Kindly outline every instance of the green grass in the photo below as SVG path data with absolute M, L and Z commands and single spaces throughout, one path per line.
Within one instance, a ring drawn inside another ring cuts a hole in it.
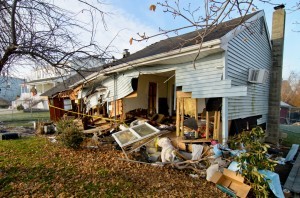
M 45 137 L 36 136 L 14 140 L 0 141 L 0 197 L 169 197 L 169 195 L 178 195 L 175 197 L 190 197 L 195 194 L 207 197 L 224 197 L 222 192 L 217 190 L 212 184 L 203 179 L 193 179 L 183 171 L 179 171 L 169 167 L 161 168 L 135 163 L 128 163 L 117 159 L 124 156 L 121 151 L 115 151 L 113 145 L 105 144 L 95 150 L 86 149 L 76 150 L 68 149 L 57 143 L 53 144 Z
M 99 191 L 102 197 L 125 197 L 127 188 L 135 190 L 133 182 L 128 181 L 123 175 L 119 176 L 113 173 L 110 164 L 107 168 L 101 164 L 102 160 L 95 161 L 99 154 L 85 151 L 77 151 L 67 149 L 58 144 L 51 144 L 46 138 L 38 137 L 31 137 L 17 140 L 5 141 L 0 141 L 0 197 L 12 196 L 21 197 L 25 195 L 35 195 L 36 197 L 50 195 L 56 197 L 56 196 L 69 197 L 76 194 L 79 197 L 99 197 Z
M 300 144 L 300 126 L 286 125 L 280 125 L 280 131 L 284 133 L 287 133 L 287 138 L 285 139 L 283 139 L 283 145 L 287 146 L 291 146 L 293 144 Z
M 40 112 L 26 113 L 22 112 L 24 113 L 3 114 L 0 114 L 0 121 L 4 122 L 7 126 L 11 127 L 16 126 L 31 126 L 33 125 L 28 122 L 33 121 L 50 120 L 50 116 L 49 112 Z

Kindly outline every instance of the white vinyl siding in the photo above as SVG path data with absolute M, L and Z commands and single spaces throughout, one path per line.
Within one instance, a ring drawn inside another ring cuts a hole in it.
M 257 20 L 249 28 L 244 30 L 230 41 L 228 45 L 227 59 L 228 73 L 228 77 L 232 82 L 232 86 L 239 86 L 243 85 L 248 87 L 248 91 L 247 96 L 244 96 L 229 98 L 229 102 L 228 107 L 229 111 L 228 116 L 230 120 L 249 117 L 258 115 L 262 115 L 262 118 L 258 120 L 258 124 L 265 123 L 267 118 L 268 110 L 269 84 L 269 76 L 266 83 L 262 84 L 248 83 L 248 73 L 250 68 L 255 69 L 266 69 L 270 71 L 272 62 L 271 57 L 271 49 L 269 43 L 267 32 L 264 25 L 261 26 L 264 20 Z M 261 34 L 261 27 L 265 28 L 264 29 Z
M 132 86 L 131 83 L 132 78 L 137 78 L 139 74 L 139 72 L 132 70 L 130 70 L 116 75 L 116 80 L 114 83 L 114 76 L 112 75 L 105 80 L 103 82 L 103 86 L 108 88 L 107 89 L 109 90 L 108 101 L 113 101 L 114 99 L 114 94 L 116 97 L 116 99 L 120 99 L 124 97 L 133 92 Z M 115 93 L 115 88 L 116 90 L 116 96 Z
M 247 95 L 247 87 L 231 87 L 231 80 L 223 79 L 223 69 L 224 63 L 223 58 L 223 53 L 218 53 L 213 55 L 203 58 L 195 62 L 195 69 L 191 62 L 182 64 L 177 67 L 176 72 L 176 86 L 182 86 L 182 92 L 192 92 L 192 98 L 207 98 L 235 96 Z

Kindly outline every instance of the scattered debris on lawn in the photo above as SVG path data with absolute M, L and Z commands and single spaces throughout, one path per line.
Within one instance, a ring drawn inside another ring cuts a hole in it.
M 99 149 L 105 144 L 114 144 L 115 149 L 122 151 L 124 158 L 117 158 L 121 161 L 144 164 L 185 171 L 189 176 L 195 179 L 200 178 L 215 183 L 217 188 L 231 196 L 246 197 L 250 191 L 253 195 L 253 190 L 247 178 L 241 175 L 241 165 L 234 160 L 239 156 L 249 152 L 242 144 L 233 143 L 229 141 L 226 145 L 220 143 L 214 138 L 215 124 L 207 123 L 202 121 L 187 117 L 182 124 L 184 134 L 177 136 L 176 129 L 173 118 L 155 113 L 152 117 L 143 116 L 148 113 L 141 109 L 127 113 L 125 122 L 118 121 L 111 119 L 105 118 L 100 115 L 93 119 L 83 117 L 82 119 L 64 115 L 63 119 L 68 120 L 68 123 L 74 126 L 86 136 L 80 144 L 80 148 L 91 149 Z M 274 146 L 265 153 L 269 160 L 280 165 L 285 165 L 294 159 L 299 148 L 294 144 L 289 153 L 282 153 L 279 148 Z M 259 170 L 260 174 L 264 175 L 264 178 L 273 180 L 269 183 L 269 188 L 275 196 L 281 197 L 284 193 L 291 193 L 291 189 L 286 188 L 283 192 L 281 186 L 282 182 L 279 175 L 269 170 Z M 51 122 L 43 122 L 37 124 L 37 134 L 42 135 L 54 134 L 57 129 L 56 124 Z M 49 137 L 50 142 L 55 143 L 60 141 L 58 133 L 53 136 Z
M 4 133 L 0 133 L 0 140 L 4 140 L 17 139 L 19 138 L 19 134 L 18 133 L 6 132 Z
M 17 138 L 23 137 L 34 136 L 35 132 L 34 128 L 26 126 L 27 127 L 21 126 L 15 126 L 17 127 L 8 126 L 3 122 L 0 121 L 0 140 L 19 139 Z

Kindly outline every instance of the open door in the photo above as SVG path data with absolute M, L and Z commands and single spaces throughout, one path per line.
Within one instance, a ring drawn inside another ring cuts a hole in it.
M 157 106 L 156 102 L 157 98 L 157 83 L 149 82 L 148 100 L 148 108 L 149 114 L 152 114 L 156 113 Z

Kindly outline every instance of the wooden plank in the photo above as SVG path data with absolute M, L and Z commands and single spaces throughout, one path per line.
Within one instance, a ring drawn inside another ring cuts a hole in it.
M 206 111 L 206 139 L 209 139 L 209 113 L 210 112 Z
M 214 114 L 214 122 L 213 135 L 213 139 L 216 139 L 217 131 L 217 111 L 215 111 Z
M 194 109 L 195 113 L 194 111 L 195 115 L 195 119 L 198 124 L 198 102 L 196 98 L 195 100 L 195 111 Z
M 176 98 L 176 136 L 178 137 L 180 134 L 180 99 L 178 98 Z
M 183 140 L 180 140 L 180 142 L 185 143 L 198 143 L 207 142 L 211 142 L 212 139 L 203 138 L 201 139 L 197 139 L 185 140 L 181 139 Z
M 185 92 L 177 91 L 176 93 L 176 97 L 179 98 L 191 98 L 192 94 L 191 92 Z
M 300 156 L 298 153 L 298 156 L 288 177 L 284 185 L 284 187 L 292 192 L 296 193 L 300 193 Z
M 136 98 L 138 96 L 137 91 L 135 91 L 131 93 L 125 97 L 123 98 Z
M 214 139 L 220 140 L 220 125 L 221 113 L 219 110 L 217 113 L 217 125 L 216 134 L 216 138 Z M 230 130 L 230 127 L 229 128 Z
M 180 128 L 181 128 L 180 132 L 180 136 L 183 136 L 184 134 L 184 128 L 183 130 L 184 126 L 183 128 L 184 116 L 184 100 L 185 99 L 181 98 L 181 113 L 180 111 L 181 115 L 181 117 L 180 124 L 181 122 L 180 126 L 181 124 Z
M 196 99 L 194 98 L 182 98 L 184 101 L 184 114 L 193 117 L 195 116 L 196 106 L 195 107 Z

